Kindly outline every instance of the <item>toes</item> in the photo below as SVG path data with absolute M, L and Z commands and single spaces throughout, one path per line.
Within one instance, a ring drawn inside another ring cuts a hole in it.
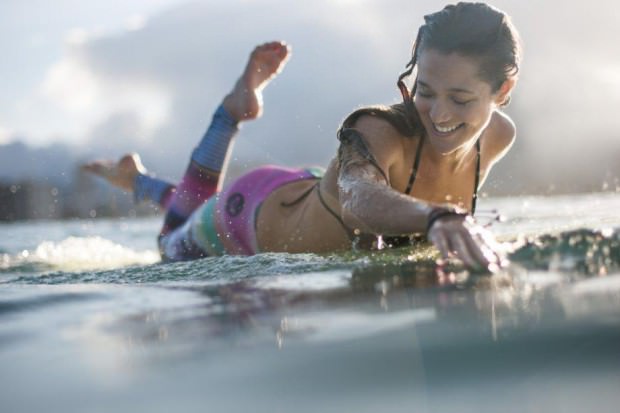
M 289 50 L 289 46 L 285 42 L 281 41 L 273 41 L 262 44 L 258 46 L 254 49 L 254 53 L 267 52 L 278 52 L 278 54 L 286 54 Z
M 290 54 L 291 50 L 290 46 L 286 44 L 282 44 L 282 46 L 278 51 L 279 56 L 282 58 L 283 58 Z
M 136 153 L 125 154 L 119 161 L 118 164 L 119 168 L 126 169 L 132 171 L 137 171 L 143 174 L 143 169 L 145 172 L 145 168 L 141 160 L 140 156 Z
M 96 173 L 95 170 L 95 165 L 94 165 L 91 163 L 87 164 L 80 165 L 80 170 L 85 172 L 92 173 Z
M 282 41 L 271 41 L 273 42 L 268 42 L 264 44 L 268 49 L 272 49 L 273 50 L 285 47 L 286 44 Z
M 122 157 L 118 162 L 118 166 L 122 168 L 129 168 L 136 164 L 133 155 L 131 154 L 127 154 Z
M 94 161 L 89 163 L 81 165 L 81 169 L 87 172 L 104 177 L 109 176 L 112 163 L 109 161 Z
M 271 51 L 275 50 L 279 47 L 279 43 L 277 42 L 268 42 L 260 45 L 256 47 L 254 51 L 257 52 Z

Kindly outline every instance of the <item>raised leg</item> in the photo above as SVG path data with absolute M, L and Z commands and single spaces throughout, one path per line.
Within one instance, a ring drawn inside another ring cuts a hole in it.
M 189 165 L 183 178 L 177 186 L 149 175 L 136 154 L 125 155 L 119 162 L 97 161 L 84 165 L 83 169 L 101 176 L 114 185 L 133 192 L 137 201 L 149 200 L 157 203 L 167 211 L 159 238 L 160 249 L 179 251 L 178 257 L 166 257 L 172 259 L 182 259 L 184 250 L 188 251 L 187 257 L 196 257 L 189 234 L 185 234 L 183 225 L 195 210 L 219 190 L 224 174 L 231 143 L 238 130 L 238 123 L 258 118 L 262 113 L 263 107 L 262 92 L 268 84 L 283 68 L 290 56 L 290 48 L 284 42 L 269 42 L 256 47 L 250 56 L 244 71 L 229 94 L 224 99 L 221 105 L 214 114 L 212 122 L 202 139 L 192 153 Z
M 263 112 L 262 91 L 266 86 L 283 68 L 290 55 L 290 48 L 282 42 L 272 42 L 257 46 L 251 55 L 243 73 L 214 115 L 212 122 L 201 141 L 192 153 L 190 163 L 183 178 L 173 193 L 159 238 L 161 243 L 181 242 L 185 245 L 191 245 L 183 235 L 167 236 L 177 229 L 182 230 L 182 226 L 196 209 L 218 191 L 224 176 L 226 163 L 232 141 L 238 130 L 238 123 L 258 118 Z M 170 249 L 180 251 L 187 247 Z

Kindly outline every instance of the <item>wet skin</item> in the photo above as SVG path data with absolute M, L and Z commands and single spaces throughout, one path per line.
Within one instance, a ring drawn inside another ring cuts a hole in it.
M 424 233 L 432 205 L 450 203 L 470 210 L 474 183 L 476 156 L 475 143 L 480 138 L 481 148 L 480 185 L 484 182 L 492 166 L 507 152 L 515 139 L 515 128 L 511 120 L 498 109 L 515 84 L 510 81 L 495 93 L 489 84 L 479 78 L 477 65 L 474 60 L 455 54 L 447 55 L 428 50 L 422 53 L 419 63 L 418 89 L 414 101 L 427 135 L 415 184 L 410 196 L 404 194 L 420 137 L 411 138 L 402 135 L 390 124 L 381 118 L 365 116 L 359 119 L 355 127 L 364 137 L 382 169 L 388 173 L 390 186 L 370 163 L 339 174 L 336 159 L 331 162 L 321 183 L 322 192 L 329 206 L 342 216 L 349 228 L 371 233 L 394 234 Z M 298 182 L 281 188 L 266 199 L 258 216 L 258 242 L 262 251 L 323 252 L 350 248 L 350 243 L 344 229 L 322 206 L 315 191 L 304 201 L 292 208 L 282 208 L 279 203 L 292 200 L 310 186 L 312 182 Z M 492 236 L 476 225 L 457 219 L 446 218 L 437 222 L 428 234 L 444 257 L 455 256 L 471 267 L 500 265 L 501 254 Z
M 421 137 L 404 137 L 389 122 L 377 117 L 361 117 L 354 126 L 363 136 L 382 170 L 387 172 L 389 182 L 367 161 L 358 162 L 352 168 L 339 168 L 337 160 L 332 160 L 320 185 L 325 201 L 350 229 L 366 233 L 392 235 L 425 233 L 429 215 L 438 204 L 450 203 L 470 210 L 474 182 L 476 153 L 474 144 L 479 138 L 481 145 L 480 185 L 484 182 L 492 166 L 507 152 L 515 137 L 515 129 L 510 119 L 498 109 L 514 85 L 514 81 L 506 81 L 500 90 L 494 92 L 489 85 L 478 77 L 478 67 L 476 61 L 455 54 L 447 55 L 425 49 L 419 58 L 418 87 L 414 100 L 427 136 L 422 152 L 416 182 L 410 195 L 404 194 Z M 342 225 L 320 203 L 316 189 L 302 201 L 291 207 L 283 207 L 281 203 L 291 203 L 317 182 L 312 180 L 292 183 L 279 188 L 266 198 L 257 216 L 257 241 L 261 252 L 329 252 L 351 249 L 351 242 Z M 262 90 L 283 68 L 290 56 L 290 47 L 282 42 L 269 42 L 255 48 L 242 75 L 223 102 L 224 107 L 239 122 L 255 119 L 262 113 Z M 461 218 L 446 217 L 436 221 L 427 234 L 444 257 L 455 256 L 471 268 L 492 267 L 501 264 L 501 248 L 490 234 L 475 224 Z M 144 169 L 137 155 L 128 155 L 117 163 L 97 161 L 85 166 L 86 170 L 99 175 L 115 185 L 130 190 L 136 174 Z M 228 251 L 236 250 L 226 237 L 221 237 Z

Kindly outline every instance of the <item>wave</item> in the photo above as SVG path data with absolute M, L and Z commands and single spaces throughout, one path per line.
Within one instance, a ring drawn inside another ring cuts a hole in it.
M 21 283 L 30 284 L 34 283 L 55 284 L 96 283 L 133 284 L 171 282 L 209 282 L 218 283 L 231 282 L 265 276 L 315 273 L 335 270 L 350 269 L 370 259 L 351 255 L 338 255 L 322 256 L 311 254 L 266 253 L 253 256 L 233 256 L 211 257 L 191 261 L 168 263 L 158 262 L 148 265 L 138 263 L 125 267 L 105 270 L 59 271 L 51 271 L 41 274 L 23 274 L 11 280 L 10 283 Z
M 59 242 L 45 241 L 32 250 L 24 250 L 16 254 L 0 253 L 0 270 L 4 273 L 23 274 L 42 273 L 52 271 L 60 271 L 67 272 L 112 269 L 136 265 L 147 265 L 159 261 L 159 254 L 154 250 L 146 250 L 138 251 L 98 236 L 92 237 L 69 237 Z
M 171 263 L 161 263 L 157 252 L 152 250 L 138 251 L 99 237 L 70 237 L 58 243 L 44 242 L 32 251 L 24 251 L 16 255 L 0 254 L 0 269 L 13 275 L 8 282 L 53 284 L 94 283 L 115 283 L 208 282 L 230 282 L 265 276 L 282 275 L 296 275 L 344 270 L 367 274 L 392 272 L 415 274 L 433 274 L 436 270 L 435 259 L 437 255 L 427 244 L 377 252 L 356 252 L 328 255 L 306 254 L 268 253 L 248 257 L 240 256 L 209 257 L 194 261 Z M 620 231 L 580 229 L 552 235 L 548 234 L 519 241 L 515 250 L 509 257 L 512 262 L 527 269 L 588 275 L 602 275 L 620 271 Z M 448 270 L 463 271 L 462 267 L 457 264 L 448 266 Z

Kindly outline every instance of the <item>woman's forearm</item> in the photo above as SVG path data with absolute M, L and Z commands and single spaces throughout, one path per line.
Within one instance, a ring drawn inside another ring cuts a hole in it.
M 435 206 L 426 202 L 417 200 L 398 192 L 384 184 L 359 180 L 348 185 L 340 185 L 340 198 L 342 209 L 342 217 L 345 223 L 352 229 L 358 229 L 363 232 L 387 235 L 399 235 L 417 233 L 422 233 L 426 231 L 429 215 Z

